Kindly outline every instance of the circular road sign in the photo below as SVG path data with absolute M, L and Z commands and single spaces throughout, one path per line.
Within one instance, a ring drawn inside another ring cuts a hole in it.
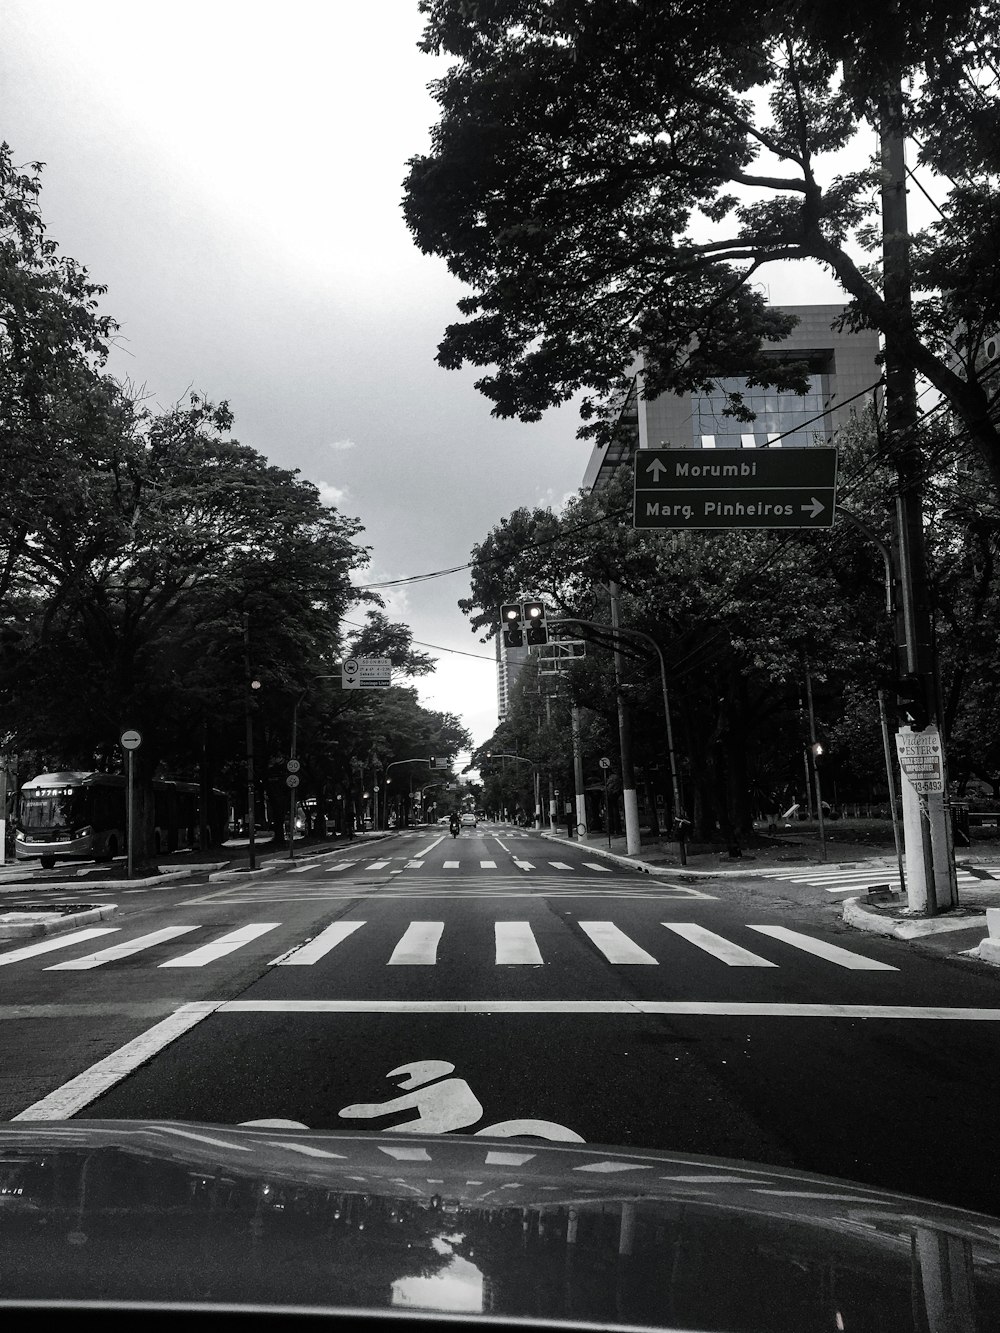
M 344 677 L 351 679 L 358 675 L 360 671 L 360 662 L 355 658 L 348 658 L 343 661 L 342 666 L 342 673 Z
M 599 767 L 602 769 L 609 769 L 611 766 L 611 762 L 610 758 L 606 757 L 601 757 L 599 760 Z
M 287 771 L 291 774 L 294 774 L 299 772 L 301 765 L 297 759 L 289 759 L 286 764 Z
M 286 778 L 286 785 L 290 788 L 296 788 L 300 783 L 300 779 L 297 774 L 289 774 Z
M 142 742 L 141 734 L 136 730 L 130 729 L 123 732 L 120 737 L 121 747 L 127 751 L 131 751 L 139 748 Z

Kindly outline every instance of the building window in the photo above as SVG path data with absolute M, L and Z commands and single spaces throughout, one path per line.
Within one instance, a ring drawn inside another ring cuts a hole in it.
M 808 392 L 803 396 L 790 391 L 747 385 L 746 381 L 735 377 L 718 378 L 715 392 L 692 395 L 692 441 L 704 448 L 751 448 L 771 445 L 808 446 L 824 443 L 832 433 L 832 376 L 824 370 L 808 375 Z M 755 413 L 755 420 L 748 423 L 726 414 L 726 393 L 742 393 L 744 404 Z

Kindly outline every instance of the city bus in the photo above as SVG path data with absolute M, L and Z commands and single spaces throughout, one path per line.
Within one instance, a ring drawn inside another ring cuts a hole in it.
M 126 779 L 124 775 L 71 771 L 42 773 L 21 786 L 15 842 L 16 859 L 39 859 L 43 868 L 52 868 L 58 860 L 86 860 L 109 861 L 126 851 Z M 157 778 L 154 782 L 154 850 L 160 854 L 198 846 L 200 829 L 200 789 L 198 784 Z M 208 844 L 223 842 L 229 831 L 229 801 L 226 793 L 213 789 L 208 793 Z

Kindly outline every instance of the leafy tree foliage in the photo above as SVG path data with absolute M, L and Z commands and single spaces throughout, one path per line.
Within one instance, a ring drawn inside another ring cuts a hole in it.
M 801 389 L 805 367 L 762 355 L 762 340 L 782 337 L 790 325 L 750 284 L 767 265 L 783 259 L 817 262 L 837 279 L 850 301 L 848 321 L 892 335 L 903 356 L 944 396 L 986 469 L 994 495 L 1000 488 L 1000 437 L 984 345 L 1000 324 L 1000 206 L 996 186 L 1000 160 L 1000 56 L 994 5 L 965 2 L 887 6 L 791 0 L 765 5 L 694 0 L 652 8 L 642 0 L 482 0 L 423 0 L 425 50 L 456 57 L 433 91 L 441 109 L 429 154 L 412 159 L 406 185 L 406 219 L 421 250 L 445 257 L 452 272 L 471 289 L 438 349 L 441 365 L 490 367 L 477 384 L 500 415 L 535 421 L 545 409 L 584 390 L 584 432 L 608 439 L 622 382 L 641 357 L 646 396 L 704 388 L 725 375 Z M 919 163 L 934 172 L 939 217 L 913 239 L 913 316 L 907 321 L 884 301 L 878 262 L 862 258 L 881 244 L 874 222 L 882 176 L 877 160 L 843 173 L 834 154 L 878 130 L 891 111 L 891 88 L 905 85 L 904 124 Z M 748 411 L 738 394 L 729 408 L 746 419 Z

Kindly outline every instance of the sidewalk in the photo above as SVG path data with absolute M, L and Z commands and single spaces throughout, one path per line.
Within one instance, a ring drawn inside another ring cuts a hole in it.
M 602 835 L 568 838 L 565 833 L 542 831 L 542 837 L 588 849 L 642 873 L 670 873 L 672 878 L 696 880 L 733 877 L 750 878 L 774 870 L 853 864 L 896 872 L 898 865 L 894 849 L 832 837 L 827 839 L 827 859 L 822 861 L 817 838 L 797 829 L 791 835 L 770 840 L 771 844 L 749 850 L 735 860 L 721 850 L 689 852 L 686 865 L 682 865 L 677 844 L 644 838 L 639 855 L 627 856 L 625 838 Z M 889 936 L 946 954 L 971 957 L 1000 966 L 1000 878 L 961 888 L 958 908 L 930 919 L 908 913 L 905 896 L 897 894 L 849 898 L 841 903 L 844 923 L 856 929 Z M 956 864 L 988 865 L 1000 874 L 1000 848 L 992 841 L 957 850 Z

